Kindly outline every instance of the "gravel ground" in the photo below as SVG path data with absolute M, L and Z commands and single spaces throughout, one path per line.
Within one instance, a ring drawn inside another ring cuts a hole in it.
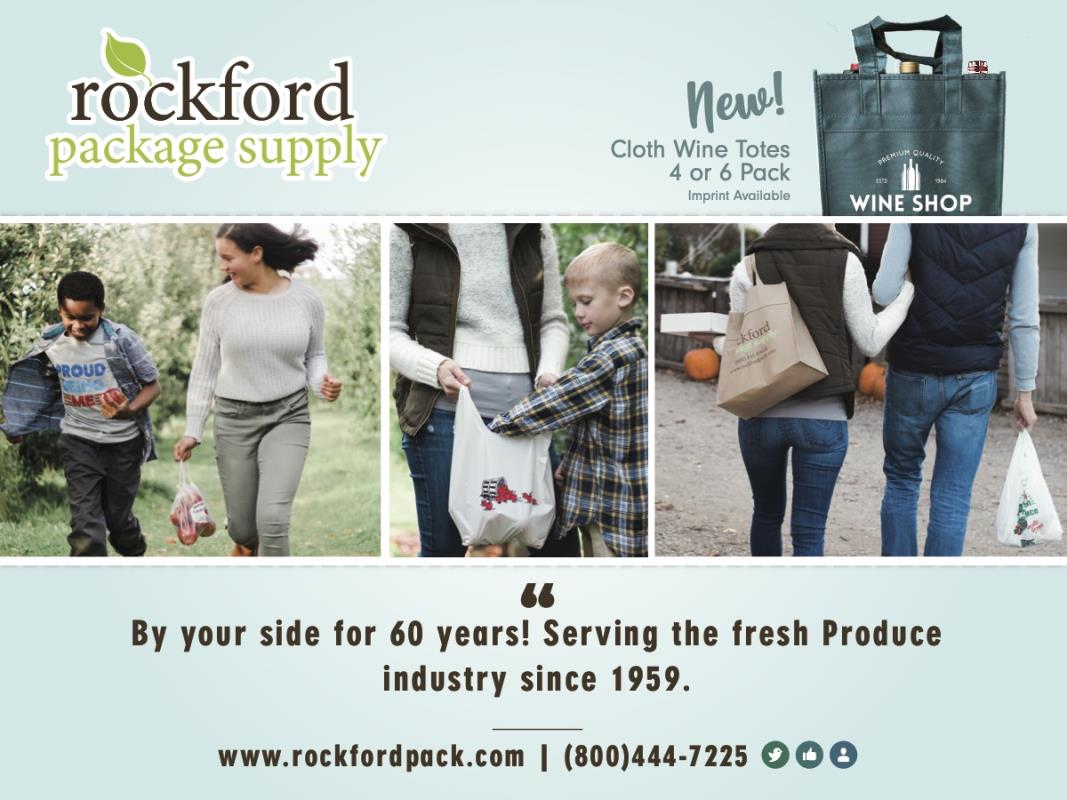
M 752 507 L 750 489 L 738 447 L 736 417 L 716 408 L 715 384 L 691 382 L 673 371 L 656 370 L 656 408 L 656 556 L 748 556 L 748 531 Z M 827 526 L 825 554 L 837 556 L 877 556 L 880 552 L 879 508 L 883 489 L 881 427 L 882 403 L 858 397 L 856 413 L 849 425 L 849 450 L 839 479 Z M 994 410 L 974 489 L 965 556 L 1067 556 L 1067 542 L 1048 542 L 1022 549 L 998 544 L 993 528 L 1001 491 L 1018 430 L 1009 412 Z M 1067 419 L 1040 414 L 1034 438 L 1045 477 L 1062 520 L 1067 518 Z M 931 435 L 927 450 L 919 517 L 920 547 L 925 534 L 935 444 Z M 783 532 L 785 553 L 789 555 L 788 514 Z

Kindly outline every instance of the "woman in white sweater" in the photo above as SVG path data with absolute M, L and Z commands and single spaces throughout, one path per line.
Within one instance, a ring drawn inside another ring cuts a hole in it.
M 398 373 L 396 395 L 405 451 L 416 496 L 421 556 L 462 556 L 467 552 L 447 511 L 456 399 L 461 386 L 468 386 L 479 413 L 488 421 L 528 395 L 535 385 L 549 385 L 562 372 L 569 344 L 569 328 L 563 308 L 557 248 L 548 225 L 457 223 L 394 225 L 390 231 L 390 365 Z M 577 555 L 577 538 L 549 541 L 537 555 Z
M 291 278 L 292 269 L 314 257 L 319 246 L 298 226 L 289 234 L 267 223 L 228 223 L 218 227 L 215 244 L 225 282 L 208 294 L 203 307 L 199 341 L 187 392 L 187 422 L 184 436 L 174 445 L 174 459 L 184 462 L 202 441 L 203 428 L 214 401 L 216 458 L 225 501 L 228 533 L 235 542 L 233 555 L 289 556 L 288 523 L 310 440 L 307 388 L 329 403 L 337 399 L 343 387 L 327 373 L 324 339 L 325 312 L 321 298 L 309 285 Z
M 750 530 L 751 553 L 755 556 L 782 556 L 781 531 L 786 509 L 787 462 L 791 457 L 793 482 L 790 530 L 794 556 L 823 556 L 825 526 L 836 483 L 848 446 L 847 420 L 852 416 L 859 359 L 856 351 L 871 357 L 881 351 L 904 320 L 915 289 L 907 280 L 898 296 L 879 314 L 874 313 L 858 249 L 830 225 L 806 223 L 775 224 L 751 246 L 752 253 L 735 267 L 730 285 L 731 312 L 744 311 L 755 268 L 762 283 L 785 283 L 828 369 L 828 377 L 751 419 L 739 421 L 739 445 L 752 490 L 754 504 Z

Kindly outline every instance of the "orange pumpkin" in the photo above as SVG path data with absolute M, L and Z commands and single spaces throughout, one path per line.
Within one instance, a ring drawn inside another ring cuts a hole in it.
M 879 401 L 883 401 L 885 396 L 886 388 L 886 376 L 884 370 L 879 374 L 873 386 L 872 396 Z
M 716 352 L 710 348 L 697 348 L 687 352 L 684 357 L 684 370 L 687 377 L 695 381 L 707 381 L 716 378 L 719 372 L 720 360 Z
M 874 363 L 868 363 L 862 370 L 859 377 L 858 386 L 860 393 L 869 396 L 873 396 L 875 385 L 879 377 L 884 376 L 885 368 L 881 365 Z

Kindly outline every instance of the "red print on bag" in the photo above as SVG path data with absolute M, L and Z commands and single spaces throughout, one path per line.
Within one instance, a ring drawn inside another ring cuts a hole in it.
M 481 490 L 481 505 L 484 510 L 492 510 L 495 504 L 519 502 L 519 498 L 515 492 L 511 490 L 503 476 L 497 478 L 483 480 Z M 521 501 L 537 506 L 537 499 L 529 492 L 523 492 Z

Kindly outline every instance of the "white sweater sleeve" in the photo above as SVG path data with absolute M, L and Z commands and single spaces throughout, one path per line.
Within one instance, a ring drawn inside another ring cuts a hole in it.
M 557 246 L 550 226 L 545 224 L 542 229 L 543 291 L 540 343 L 540 363 L 536 367 L 536 376 L 548 373 L 558 376 L 562 374 L 569 349 L 570 337 L 570 326 L 563 308 L 561 275 Z
M 749 272 L 749 260 L 753 256 L 748 256 L 734 267 L 729 286 L 730 312 L 742 312 L 746 309 L 748 289 L 752 286 Z M 718 336 L 713 339 L 712 347 L 722 357 L 725 346 L 725 336 Z
M 729 287 L 730 301 L 730 312 L 743 312 L 746 308 L 748 290 L 752 284 L 749 271 L 751 254 L 734 266 Z
M 850 253 L 847 260 L 843 291 L 843 301 L 846 326 L 851 337 L 864 355 L 873 356 L 882 350 L 905 319 L 914 294 L 914 287 L 910 281 L 905 281 L 899 294 L 883 311 L 876 315 L 873 311 L 862 264 L 856 256 Z M 750 256 L 735 266 L 730 285 L 730 307 L 732 312 L 745 310 L 748 290 L 751 286 L 747 260 Z
M 310 321 L 311 325 L 309 344 L 305 356 L 305 372 L 308 386 L 318 397 L 322 398 L 322 386 L 324 377 L 327 373 L 328 367 L 325 346 L 325 309 L 323 301 L 317 292 L 311 291 L 308 296 Z
M 187 392 L 186 416 L 187 420 L 184 435 L 194 438 L 198 442 L 202 441 L 203 430 L 213 401 L 221 360 L 217 310 L 219 301 L 210 294 L 205 302 L 202 312 L 197 352 L 192 367 Z
M 850 253 L 847 261 L 843 292 L 845 319 L 849 333 L 859 349 L 867 356 L 875 356 L 883 349 L 903 322 L 906 316 L 914 295 L 914 285 L 909 281 L 904 281 L 899 294 L 878 314 L 874 314 L 862 264 L 854 254 Z
M 390 315 L 389 348 L 390 366 L 397 373 L 414 381 L 438 388 L 437 371 L 440 364 L 446 360 L 445 356 L 421 345 L 411 337 L 407 321 L 410 306 L 413 265 L 409 235 L 393 224 L 390 228 L 389 249 L 389 301 Z

